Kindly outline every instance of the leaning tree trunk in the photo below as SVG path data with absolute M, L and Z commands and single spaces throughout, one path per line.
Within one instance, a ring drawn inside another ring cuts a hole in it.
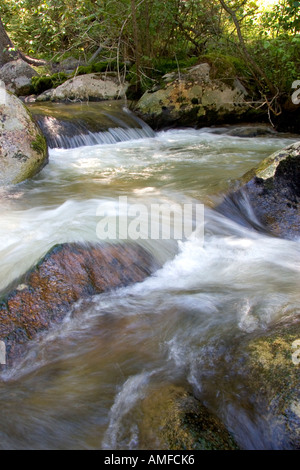
M 20 58 L 31 65 L 39 66 L 42 65 L 46 65 L 47 63 L 46 61 L 32 58 L 27 56 L 22 52 L 16 48 L 7 34 L 1 19 L 0 17 L 0 68 L 7 63 L 13 60 Z
M 4 66 L 9 61 L 17 59 L 19 55 L 18 51 L 15 49 L 13 44 L 5 30 L 5 29 L 2 22 L 0 17 L 0 67 Z

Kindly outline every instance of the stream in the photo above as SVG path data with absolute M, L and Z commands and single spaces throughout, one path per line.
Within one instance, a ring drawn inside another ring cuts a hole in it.
M 65 242 L 99 242 L 99 213 L 105 209 L 112 221 L 116 213 L 123 217 L 129 206 L 150 209 L 153 204 L 204 206 L 204 223 L 182 239 L 166 238 L 153 239 L 145 233 L 134 241 L 151 252 L 160 265 L 158 271 L 145 281 L 77 303 L 64 321 L 32 341 L 24 358 L 10 369 L 2 372 L 0 383 L 0 449 L 160 449 L 160 440 L 151 430 L 151 395 L 157 390 L 163 395 L 170 385 L 178 385 L 190 390 L 219 416 L 243 449 L 268 449 L 277 446 L 272 440 L 272 430 L 249 408 L 235 376 L 224 377 L 219 359 L 225 355 L 228 345 L 250 333 L 262 330 L 291 311 L 300 302 L 300 242 L 273 237 L 250 222 L 251 210 L 244 201 L 247 220 L 233 220 L 213 209 L 235 181 L 273 152 L 299 140 L 299 136 L 273 133 L 264 136 L 247 138 L 230 135 L 233 127 L 173 129 L 155 132 L 138 121 L 129 125 L 121 105 L 117 114 L 109 111 L 109 104 L 99 105 L 99 113 L 113 116 L 115 130 L 90 132 L 90 138 L 71 135 L 58 138 L 49 150 L 49 164 L 33 179 L 17 186 L 1 189 L 0 240 L 0 288 L 3 293 L 11 283 L 41 259 L 54 244 Z M 195 214 L 191 213 L 191 225 L 195 224 Z M 108 244 L 125 241 L 109 239 Z

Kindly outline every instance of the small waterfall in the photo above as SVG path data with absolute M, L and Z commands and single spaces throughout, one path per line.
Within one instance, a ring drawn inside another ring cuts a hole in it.
M 55 104 L 44 106 L 34 106 L 31 110 L 37 122 L 45 136 L 50 149 L 58 148 L 69 149 L 85 146 L 90 146 L 108 144 L 114 144 L 119 142 L 154 137 L 155 133 L 150 127 L 127 108 L 125 106 L 115 109 L 101 103 L 90 103 L 92 104 L 70 105 L 62 105 L 58 108 Z

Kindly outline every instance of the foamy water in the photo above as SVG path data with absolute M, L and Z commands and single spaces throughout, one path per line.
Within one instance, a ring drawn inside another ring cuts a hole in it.
M 54 244 L 72 241 L 98 241 L 99 206 L 124 216 L 124 209 L 119 198 L 126 197 L 129 205 L 140 204 L 147 208 L 154 204 L 204 204 L 204 238 L 196 232 L 182 240 L 163 240 L 139 239 L 135 241 L 145 247 L 160 261 L 161 267 L 155 274 L 141 283 L 98 296 L 75 306 L 62 324 L 54 328 L 31 343 L 27 354 L 14 368 L 3 373 L 0 385 L 1 409 L 0 413 L 1 433 L 0 448 L 123 449 L 156 448 L 157 443 L 141 416 L 141 405 L 154 389 L 164 384 L 181 384 L 192 387 L 196 395 L 206 400 L 231 430 L 239 444 L 246 448 L 269 448 L 272 432 L 263 431 L 260 418 L 249 413 L 245 405 L 236 394 L 236 378 L 223 378 L 220 364 L 232 342 L 290 315 L 299 306 L 300 264 L 300 241 L 289 241 L 273 237 L 247 223 L 233 221 L 213 210 L 214 204 L 234 181 L 272 152 L 297 140 L 292 136 L 245 138 L 229 136 L 224 128 L 216 133 L 211 129 L 162 131 L 151 137 L 146 135 L 119 142 L 68 149 L 52 149 L 48 166 L 33 180 L 1 191 L 0 255 L 1 259 L 0 286 L 2 290 L 38 261 Z M 245 200 L 245 212 L 251 220 L 251 209 Z

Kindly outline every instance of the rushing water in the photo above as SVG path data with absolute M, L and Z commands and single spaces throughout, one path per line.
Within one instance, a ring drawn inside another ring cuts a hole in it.
M 161 269 L 142 283 L 98 296 L 77 305 L 63 323 L 33 341 L 26 356 L 10 370 L 3 373 L 0 385 L 0 449 L 122 449 L 159 448 L 159 442 L 153 434 L 144 401 L 153 391 L 174 383 L 189 388 L 220 416 L 244 449 L 277 447 L 271 438 L 272 431 L 240 398 L 240 385 L 235 377 L 223 377 L 219 359 L 226 355 L 227 345 L 246 334 L 263 328 L 291 312 L 299 302 L 300 260 L 300 246 L 298 242 L 275 238 L 244 223 L 237 223 L 216 212 L 213 207 L 234 181 L 272 152 L 298 140 L 297 136 L 278 135 L 253 138 L 241 138 L 228 135 L 228 128 L 220 129 L 183 129 L 163 131 L 121 142 L 66 149 L 51 149 L 49 163 L 37 177 L 16 187 L 1 190 L 0 254 L 1 258 L 0 286 L 2 290 L 39 260 L 55 243 L 73 241 L 98 241 L 99 207 L 123 211 L 119 197 L 127 197 L 129 206 L 137 203 L 149 208 L 153 203 L 184 204 L 205 204 L 205 239 L 196 232 L 184 240 L 135 240 L 152 252 L 161 264 Z

